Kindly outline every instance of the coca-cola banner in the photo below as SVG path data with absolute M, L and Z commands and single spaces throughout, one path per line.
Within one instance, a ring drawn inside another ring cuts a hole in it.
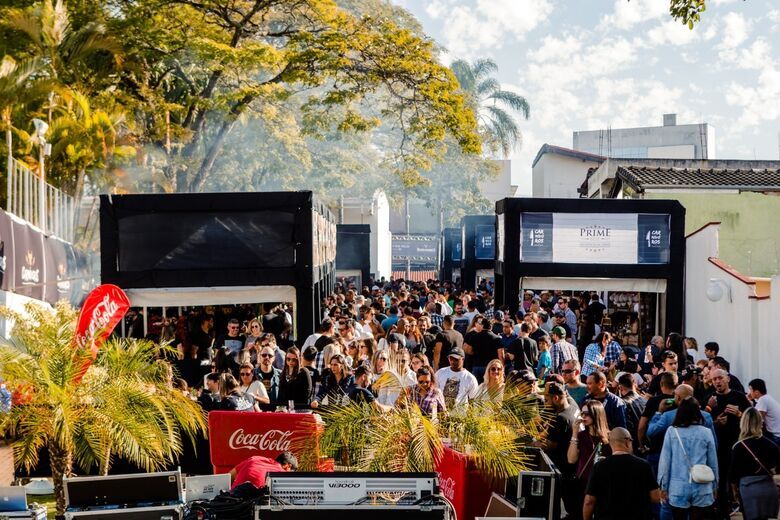
M 103 284 L 94 289 L 86 298 L 82 307 L 76 327 L 75 342 L 78 347 L 84 347 L 89 346 L 93 352 L 93 358 L 102 344 L 120 321 L 130 307 L 129 299 L 122 289 L 112 284 Z
M 504 493 L 505 483 L 503 479 L 497 479 L 492 482 L 477 469 L 474 459 L 470 456 L 449 448 L 445 447 L 435 462 L 436 470 L 439 476 L 439 483 L 441 494 L 447 498 L 452 504 L 459 520 L 471 520 L 484 514 L 492 492 Z
M 307 438 L 316 443 L 317 425 L 313 415 L 297 413 L 254 413 L 223 411 L 211 411 L 208 417 L 209 438 L 211 460 L 215 473 L 225 473 L 247 458 L 258 455 L 274 458 L 284 451 L 295 451 Z

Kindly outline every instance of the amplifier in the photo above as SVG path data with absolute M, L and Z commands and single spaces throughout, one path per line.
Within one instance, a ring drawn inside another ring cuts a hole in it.
M 179 470 L 162 472 L 98 476 L 73 477 L 64 479 L 66 505 L 68 510 L 81 510 L 109 506 L 156 506 L 183 503 L 183 488 L 181 474 Z
M 167 506 L 134 507 L 132 508 L 117 508 L 113 509 L 107 508 L 94 509 L 83 511 L 70 511 L 65 513 L 65 520 L 79 519 L 92 520 L 183 520 L 183 505 L 169 505 Z
M 450 516 L 450 506 L 439 505 L 429 506 L 345 506 L 298 506 L 294 508 L 272 509 L 268 506 L 255 507 L 255 520 L 332 520 L 336 518 L 340 520 L 365 520 L 369 518 L 373 520 L 397 520 L 401 518 L 405 520 L 455 520 L 454 516 Z
M 47 516 L 47 508 L 44 506 L 40 506 L 35 503 L 31 503 L 28 507 L 28 509 L 23 511 L 0 511 L 0 520 L 46 520 Z
M 365 473 L 343 472 L 322 473 L 290 472 L 271 472 L 266 475 L 270 506 L 355 505 L 375 505 L 392 504 L 396 507 L 403 505 L 413 505 L 422 499 L 438 493 L 438 482 L 436 473 Z

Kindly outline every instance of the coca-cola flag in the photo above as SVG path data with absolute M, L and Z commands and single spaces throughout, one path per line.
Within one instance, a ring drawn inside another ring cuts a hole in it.
M 95 288 L 86 298 L 82 307 L 77 323 L 74 341 L 77 348 L 89 348 L 91 352 L 91 360 L 87 361 L 77 377 L 77 381 L 81 379 L 91 363 L 96 357 L 100 347 L 105 341 L 130 307 L 129 299 L 122 289 L 114 285 L 105 284 Z
M 252 456 L 258 455 L 274 458 L 284 451 L 294 451 L 306 439 L 316 443 L 317 425 L 312 414 L 266 413 L 255 414 L 227 411 L 211 411 L 208 416 L 209 437 L 211 461 L 216 473 L 228 472 L 239 463 Z

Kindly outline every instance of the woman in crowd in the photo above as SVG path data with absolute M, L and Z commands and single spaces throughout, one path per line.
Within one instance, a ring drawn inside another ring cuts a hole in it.
M 288 404 L 291 400 L 296 408 L 307 406 L 312 400 L 313 383 L 309 371 L 301 369 L 300 356 L 300 352 L 298 348 L 294 346 L 287 349 L 285 360 L 286 367 L 282 372 L 279 391 L 279 402 L 283 405 Z
M 377 349 L 377 345 L 376 341 L 372 338 L 366 338 L 359 341 L 358 345 L 359 349 L 358 357 L 359 363 L 368 365 L 372 366 L 374 355 Z
M 714 495 L 717 489 L 718 465 L 715 440 L 710 429 L 705 426 L 698 402 L 693 398 L 689 397 L 680 402 L 672 425 L 665 433 L 658 469 L 658 482 L 663 500 L 667 502 L 671 508 L 674 520 L 692 519 L 697 520 L 705 518 L 710 512 L 715 499 Z M 692 476 L 695 467 L 701 465 L 709 467 L 711 482 L 694 482 Z
M 434 375 L 431 369 L 427 367 L 422 367 L 416 373 L 417 383 L 406 390 L 408 398 L 412 400 L 420 409 L 423 414 L 429 417 L 435 417 L 439 414 L 446 414 L 447 410 L 443 394 L 435 383 Z
M 425 366 L 430 368 L 430 363 L 428 357 L 424 354 L 419 352 L 412 355 L 410 366 L 412 370 L 416 374 L 419 369 Z
M 696 339 L 692 337 L 684 337 L 683 341 L 686 352 L 689 358 L 695 362 L 702 358 L 702 356 L 699 352 L 698 343 Z
M 246 340 L 245 345 L 254 346 L 255 342 L 260 337 L 263 331 L 262 323 L 256 318 L 252 318 L 249 322 L 247 326 L 246 336 Z M 253 364 L 255 364 L 257 360 L 252 360 Z M 256 358 L 256 352 L 255 355 Z
M 264 385 L 258 380 L 253 366 L 248 363 L 243 363 L 239 369 L 239 391 L 250 396 L 259 403 L 268 404 L 269 402 L 269 398 Z
M 315 399 L 311 404 L 311 408 L 317 408 L 327 396 L 329 406 L 341 403 L 343 399 L 347 399 L 350 389 L 354 383 L 354 377 L 352 376 L 350 367 L 346 364 L 345 357 L 341 354 L 334 354 L 329 361 L 329 371 L 325 376 L 319 390 L 316 395 Z
M 346 347 L 346 354 L 345 356 L 348 364 L 353 371 L 355 369 L 361 364 L 359 358 L 359 340 L 354 340 L 356 341 L 349 342 Z
M 239 389 L 239 384 L 231 373 L 223 373 L 220 377 L 220 410 L 251 412 L 253 411 L 260 412 L 258 404 L 251 395 L 242 393 Z
M 603 406 L 599 401 L 587 400 L 582 405 L 579 418 L 575 422 L 572 429 L 572 434 L 567 453 L 568 462 L 575 466 L 575 474 L 576 480 L 572 483 L 577 486 L 577 492 L 581 504 L 584 500 L 584 492 L 594 464 L 606 456 L 611 454 L 608 438 L 609 430 L 605 411 Z
M 411 355 L 409 350 L 403 349 L 396 354 L 394 360 L 396 365 L 396 371 L 401 378 L 402 384 L 405 387 L 413 386 L 417 383 L 416 374 L 411 368 Z
M 503 399 L 505 385 L 504 378 L 504 369 L 503 364 L 499 359 L 494 359 L 489 362 L 486 368 L 486 374 L 485 381 L 478 386 L 476 398 L 477 401 L 488 401 L 501 402 Z
M 773 441 L 763 436 L 763 419 L 760 412 L 754 408 L 748 408 L 743 413 L 740 423 L 740 436 L 732 451 L 732 459 L 729 478 L 735 489 L 735 495 L 739 497 L 744 520 L 758 520 L 777 518 L 779 511 L 779 503 L 778 490 L 773 479 L 777 467 L 780 462 L 780 451 Z
M 418 329 L 416 320 L 413 317 L 409 316 L 405 318 L 406 324 L 406 331 L 405 335 L 406 341 L 406 350 L 410 352 L 416 352 L 422 344 L 422 332 Z

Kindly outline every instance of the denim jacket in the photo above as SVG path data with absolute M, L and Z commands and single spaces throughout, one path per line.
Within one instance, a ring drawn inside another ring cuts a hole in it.
M 717 488 L 718 465 L 715 442 L 711 430 L 705 426 L 693 425 L 685 428 L 670 427 L 666 431 L 658 469 L 658 482 L 661 490 L 668 492 L 670 505 L 677 507 L 689 507 L 685 504 L 693 502 L 703 507 L 713 500 L 713 493 Z M 716 478 L 712 483 L 704 484 L 695 483 L 690 480 L 690 467 L 697 464 L 704 464 L 712 468 Z M 684 454 L 680 441 L 686 450 Z M 675 431 L 679 434 L 680 440 L 676 436 Z

